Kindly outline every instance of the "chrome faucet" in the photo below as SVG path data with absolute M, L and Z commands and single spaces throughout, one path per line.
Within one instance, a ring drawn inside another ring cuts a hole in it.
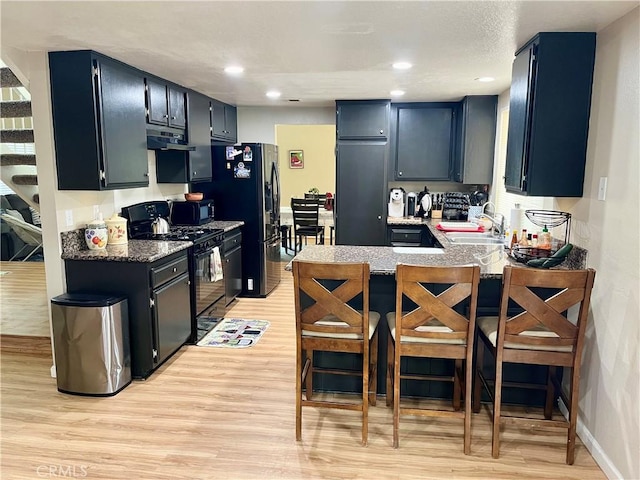
M 495 205 L 491 202 L 486 202 L 482 207 L 482 212 L 479 218 L 485 218 L 489 220 L 492 224 L 492 235 L 500 237 L 504 235 L 504 224 L 505 218 L 503 214 L 495 212 Z M 492 205 L 494 214 L 491 216 L 485 213 L 485 209 L 487 205 Z M 497 220 L 499 216 L 499 221 Z

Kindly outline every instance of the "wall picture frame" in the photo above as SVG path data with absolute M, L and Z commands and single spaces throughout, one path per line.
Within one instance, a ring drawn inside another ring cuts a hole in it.
M 289 167 L 293 169 L 300 169 L 304 168 L 304 157 L 303 150 L 290 150 L 289 152 L 290 162 Z

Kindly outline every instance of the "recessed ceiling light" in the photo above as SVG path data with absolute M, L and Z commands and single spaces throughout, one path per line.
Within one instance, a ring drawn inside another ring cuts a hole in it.
M 412 64 L 408 62 L 397 62 L 392 65 L 394 69 L 400 70 L 404 70 L 409 69 L 412 67 Z
M 281 95 L 282 94 L 278 91 L 272 90 L 274 91 L 268 91 L 266 94 L 267 97 L 272 98 L 279 98 Z
M 482 82 L 491 82 L 495 80 L 495 78 L 493 77 L 479 77 L 474 79 L 477 81 Z
M 401 90 L 393 90 L 390 92 L 391 96 L 401 96 L 405 94 L 405 91 Z
M 229 66 L 224 69 L 225 73 L 233 75 L 237 75 L 243 73 L 244 69 L 243 67 L 239 66 Z

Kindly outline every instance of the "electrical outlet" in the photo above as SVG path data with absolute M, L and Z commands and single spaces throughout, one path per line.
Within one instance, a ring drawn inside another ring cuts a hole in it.
M 599 183 L 598 196 L 598 200 L 603 201 L 606 199 L 607 181 L 607 177 L 600 177 Z
M 73 214 L 72 210 L 68 209 L 69 210 L 65 210 L 65 219 L 66 225 L 67 227 L 71 227 L 74 225 L 73 218 Z

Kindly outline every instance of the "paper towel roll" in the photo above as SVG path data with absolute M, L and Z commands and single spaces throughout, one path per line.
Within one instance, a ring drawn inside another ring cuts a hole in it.
M 519 204 L 515 204 L 515 207 L 511 209 L 510 214 L 510 229 L 520 232 L 521 226 L 522 210 Z

